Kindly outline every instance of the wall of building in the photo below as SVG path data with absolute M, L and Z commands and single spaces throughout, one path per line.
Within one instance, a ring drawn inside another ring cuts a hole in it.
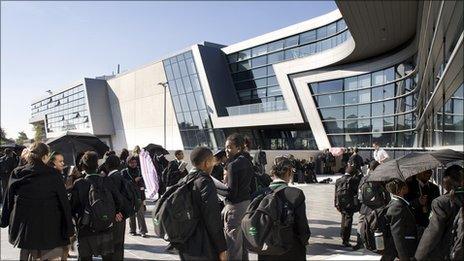
M 157 62 L 144 67 L 118 76 L 112 79 L 108 80 L 108 93 L 110 105 L 114 123 L 115 133 L 112 137 L 113 150 L 120 150 L 125 147 L 131 149 L 137 145 L 143 147 L 150 143 L 164 145 L 163 135 L 164 119 L 163 96 L 164 88 L 157 83 L 166 82 L 166 78 L 163 67 L 162 62 Z M 166 130 L 166 149 L 171 150 L 182 149 L 183 147 L 178 126 L 176 120 L 172 100 L 170 96 L 169 89 L 167 89 L 166 100 L 167 119 Z
M 114 135 L 114 129 L 112 117 L 110 117 L 111 113 L 108 97 L 108 93 L 107 82 L 104 80 L 89 79 L 87 77 L 85 80 L 85 86 L 87 95 L 88 105 L 91 109 L 89 110 L 92 132 L 95 135 L 99 136 L 104 135 L 108 136 L 110 135 Z

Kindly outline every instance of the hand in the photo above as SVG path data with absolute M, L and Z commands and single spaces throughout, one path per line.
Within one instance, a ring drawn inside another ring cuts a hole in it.
M 222 261 L 226 261 L 227 259 L 227 251 L 224 251 L 220 253 L 219 256 L 219 260 Z
M 122 212 L 121 214 L 120 212 L 116 214 L 115 219 L 118 223 L 119 222 L 123 221 L 123 217 Z
M 139 182 L 142 178 L 143 177 L 137 177 L 133 180 L 135 180 L 135 182 Z
M 419 201 L 420 205 L 425 206 L 427 203 L 427 195 L 422 195 L 419 199 Z

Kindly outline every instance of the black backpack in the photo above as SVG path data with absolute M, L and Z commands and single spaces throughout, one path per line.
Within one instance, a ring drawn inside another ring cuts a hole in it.
M 370 208 L 370 209 L 374 209 L 387 205 L 390 200 L 390 198 L 389 194 L 384 187 L 380 184 L 376 184 L 372 182 L 367 182 L 367 181 L 362 184 L 361 183 L 360 189 L 361 197 L 363 204 Z
M 336 196 L 338 201 L 339 208 L 342 210 L 346 211 L 353 210 L 356 208 L 355 203 L 355 199 L 356 195 L 353 195 L 353 189 L 351 188 L 352 182 L 352 178 L 354 177 L 342 177 L 341 179 L 342 181 L 338 184 L 336 192 Z
M 255 198 L 248 207 L 246 212 L 241 222 L 241 228 L 244 239 L 245 247 L 249 250 L 262 255 L 280 255 L 289 251 L 292 246 L 288 243 L 293 241 L 294 235 L 293 227 L 294 225 L 294 208 L 278 193 L 287 187 L 283 186 L 273 191 L 270 189 Z
M 104 184 L 104 179 L 100 177 L 94 180 L 87 178 L 86 179 L 90 184 L 90 188 L 88 197 L 89 201 L 89 205 L 86 207 L 84 215 L 87 215 L 88 224 L 83 224 L 89 226 L 92 231 L 96 232 L 100 232 L 105 231 L 112 227 L 115 220 L 115 213 L 116 215 L 115 204 L 112 195 L 110 191 Z
M 389 238 L 390 232 L 388 223 L 386 219 L 386 214 L 388 209 L 387 205 L 379 208 L 375 209 L 370 213 L 364 217 L 364 221 L 361 223 L 360 234 L 362 240 L 366 248 L 367 249 L 376 253 L 382 253 L 376 249 L 374 233 L 377 232 L 382 232 L 384 240 L 384 245 L 386 245 L 386 239 Z
M 128 211 L 125 216 L 129 217 L 133 215 L 139 211 L 142 205 L 142 198 L 141 191 L 135 183 L 130 180 L 127 179 L 130 178 L 130 174 L 127 173 L 127 170 L 123 170 L 123 173 L 121 173 L 124 187 L 123 195 L 127 200 L 129 204 Z
M 458 212 L 454 220 L 453 224 L 452 235 L 450 256 L 450 260 L 463 260 L 464 258 L 464 250 L 463 246 L 464 242 L 464 216 L 463 207 L 461 207 Z
M 155 234 L 169 242 L 183 244 L 191 237 L 194 232 L 199 221 L 198 212 L 195 208 L 193 201 L 192 193 L 193 183 L 198 176 L 198 174 L 188 175 L 182 179 L 176 184 L 170 187 L 156 203 L 152 216 Z

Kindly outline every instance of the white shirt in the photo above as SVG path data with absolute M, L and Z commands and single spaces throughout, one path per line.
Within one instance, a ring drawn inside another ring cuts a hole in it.
M 386 159 L 390 157 L 389 156 L 385 150 L 381 148 L 377 149 L 379 150 L 374 150 L 374 158 L 377 162 L 381 163 L 382 162 Z
M 108 173 L 108 177 L 112 175 L 114 173 L 118 171 L 119 170 L 113 170 Z

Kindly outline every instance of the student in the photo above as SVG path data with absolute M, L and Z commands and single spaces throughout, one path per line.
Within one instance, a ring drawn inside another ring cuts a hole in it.
M 122 196 L 123 202 L 123 206 L 121 212 L 123 215 L 123 220 L 118 222 L 114 223 L 113 231 L 113 235 L 114 251 L 112 255 L 112 260 L 124 260 L 124 239 L 126 224 L 125 220 L 128 216 L 129 208 L 129 202 Z M 124 179 L 122 175 L 118 170 L 120 166 L 120 159 L 115 155 L 110 155 L 106 160 L 106 166 L 108 169 L 109 173 L 107 176 L 113 183 L 117 191 L 122 195 L 124 195 L 125 191 Z
M 67 175 L 68 174 L 64 173 L 65 162 L 64 164 L 64 157 L 62 153 L 54 151 L 54 152 L 51 153 L 48 161 L 47 164 L 49 166 L 56 169 L 60 174 L 60 176 L 63 180 L 63 182 L 66 182 Z
M 258 151 L 254 156 L 253 160 L 253 164 L 258 167 L 259 171 L 261 175 L 265 174 L 265 167 L 267 164 L 267 159 L 266 152 L 262 150 L 261 146 L 258 146 Z
M 102 255 L 103 260 L 111 260 L 114 250 L 112 226 L 102 231 L 97 231 L 91 226 L 92 222 L 89 216 L 89 195 L 91 184 L 98 184 L 100 192 L 96 194 L 102 194 L 103 188 L 110 192 L 110 202 L 104 202 L 107 204 L 114 204 L 116 216 L 112 218 L 114 222 L 123 222 L 123 216 L 120 212 L 123 206 L 123 202 L 122 195 L 116 189 L 111 181 L 97 174 L 98 162 L 98 153 L 91 151 L 86 151 L 81 160 L 82 166 L 86 176 L 76 181 L 71 192 L 71 201 L 72 211 L 76 221 L 78 246 L 79 260 L 92 260 L 92 256 Z
M 223 211 L 224 227 L 225 236 L 227 243 L 228 260 L 248 260 L 248 252 L 243 246 L 243 237 L 240 232 L 241 221 L 250 202 L 251 194 L 251 181 L 254 174 L 252 164 L 249 155 L 245 150 L 245 140 L 242 135 L 235 133 L 228 137 L 225 144 L 228 161 L 226 169 L 227 176 L 225 178 L 228 189 L 225 199 L 225 206 Z
M 225 164 L 227 160 L 226 153 L 224 149 L 221 149 L 214 154 L 215 164 L 211 174 L 211 176 L 220 181 L 223 181 L 224 176 L 224 172 Z
M 55 259 L 63 257 L 69 243 L 69 239 L 74 233 L 71 214 L 71 210 L 64 186 L 59 174 L 55 169 L 50 167 L 45 164 L 48 160 L 49 148 L 46 144 L 39 142 L 33 144 L 27 156 L 27 164 L 17 168 L 12 172 L 10 180 L 2 206 L 1 227 L 5 227 L 9 226 L 9 242 L 15 246 L 21 249 L 19 259 L 22 260 L 39 260 Z
M 348 161 L 348 163 L 349 163 L 354 166 L 356 170 L 358 170 L 359 173 L 362 173 L 362 167 L 364 164 L 363 159 L 358 153 L 359 151 L 357 147 L 353 148 L 353 153 L 350 157 Z
M 427 170 L 412 177 L 409 181 L 407 179 L 408 191 L 409 191 L 405 198 L 410 204 L 416 219 L 416 223 L 420 226 L 424 228 L 428 227 L 429 221 L 429 216 L 431 212 L 431 204 L 434 199 L 440 196 L 440 192 L 438 186 L 429 181 L 433 173 L 432 170 Z
M 384 149 L 380 148 L 380 144 L 377 142 L 373 142 L 373 149 L 374 147 L 373 157 L 375 161 L 379 162 L 379 164 L 381 164 L 385 162 L 385 161 L 389 159 L 389 155 L 388 154 Z
M 141 199 L 143 203 L 138 212 L 130 217 L 129 223 L 130 229 L 130 234 L 134 236 L 137 235 L 137 223 L 138 223 L 140 231 L 139 231 L 142 237 L 146 237 L 148 232 L 146 223 L 145 218 L 145 205 L 144 207 L 145 193 L 144 182 L 139 168 L 137 164 L 138 160 L 138 156 L 130 155 L 127 160 L 127 168 L 121 171 L 124 178 L 129 181 L 134 183 L 139 189 Z
M 119 156 L 120 162 L 119 171 L 120 171 L 125 168 L 127 167 L 127 165 L 126 160 L 129 155 L 129 151 L 125 148 L 123 148 Z
M 186 165 L 183 160 L 184 158 L 184 154 L 182 150 L 178 150 L 176 151 L 175 152 L 175 159 L 169 162 L 167 168 L 163 171 L 162 176 L 163 174 L 163 181 L 167 188 L 174 185 L 177 184 L 179 180 L 186 176 L 189 173 L 186 169 Z
M 420 241 L 415 256 L 416 260 L 448 260 L 450 257 L 452 243 L 452 233 L 453 225 L 456 215 L 462 215 L 460 209 L 464 204 L 464 174 L 461 166 L 453 165 L 445 170 L 443 179 L 446 181 L 447 193 L 438 197 L 432 201 L 431 207 L 430 222 L 427 228 L 426 228 Z
M 395 258 L 399 258 L 401 260 L 409 260 L 414 257 L 417 246 L 417 231 L 415 219 L 413 214 L 409 207 L 409 203 L 404 198 L 408 191 L 408 187 L 406 183 L 397 179 L 395 179 L 386 184 L 386 189 L 392 194 L 390 203 L 387 205 L 388 209 L 385 218 L 390 230 L 390 236 L 384 237 L 386 239 L 385 246 L 385 250 L 382 256 L 381 260 L 395 260 Z
M 334 204 L 337 210 L 341 213 L 342 217 L 341 224 L 341 231 L 342 245 L 346 247 L 351 247 L 350 240 L 353 219 L 353 215 L 356 210 L 357 212 L 355 202 L 356 204 L 359 181 L 355 176 L 357 172 L 351 165 L 347 165 L 345 170 L 345 174 L 336 181 L 335 186 L 335 195 Z
M 310 231 L 307 220 L 305 198 L 303 191 L 294 187 L 288 187 L 288 183 L 291 182 L 293 175 L 292 168 L 293 170 L 293 164 L 287 157 L 276 157 L 271 170 L 271 175 L 273 180 L 269 187 L 273 190 L 283 187 L 286 187 L 279 192 L 285 200 L 287 202 L 292 206 L 294 215 L 294 237 L 292 242 L 288 242 L 291 246 L 290 250 L 282 255 L 271 256 L 269 255 L 259 255 L 257 260 L 306 260 L 306 246 L 310 237 Z
M 212 151 L 205 147 L 197 147 L 190 153 L 190 160 L 194 167 L 187 176 L 194 178 L 192 192 L 193 203 L 199 211 L 199 215 L 201 220 L 192 236 L 179 248 L 179 253 L 181 260 L 226 260 L 227 252 L 226 240 L 224 236 L 224 232 L 221 221 L 220 208 L 214 182 L 210 176 L 214 163 Z
M 11 172 L 16 168 L 18 164 L 17 163 L 12 150 L 10 148 L 6 148 L 5 151 L 5 155 L 3 155 L 0 159 L 0 180 L 2 184 L 2 188 L 1 186 L 2 192 L 2 199 L 7 187 Z

